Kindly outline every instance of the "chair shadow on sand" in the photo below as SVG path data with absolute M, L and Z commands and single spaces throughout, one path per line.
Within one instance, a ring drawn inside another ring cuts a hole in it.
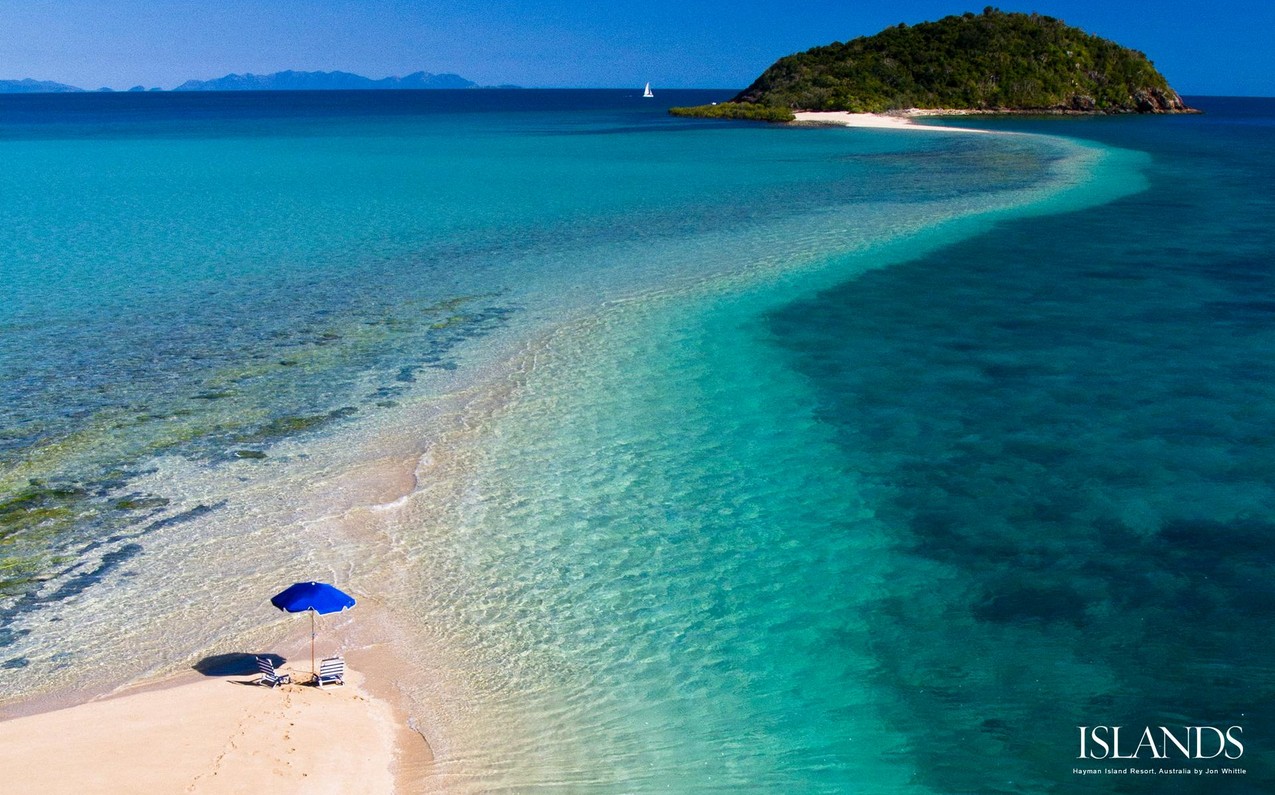
M 279 668 L 286 660 L 282 656 L 271 653 L 258 654 L 250 653 L 228 653 L 209 656 L 195 663 L 192 668 L 205 676 L 212 677 L 229 677 L 242 676 L 255 678 L 249 681 L 236 681 L 235 684 L 256 685 L 260 671 L 258 667 L 257 658 L 267 659 L 275 668 Z

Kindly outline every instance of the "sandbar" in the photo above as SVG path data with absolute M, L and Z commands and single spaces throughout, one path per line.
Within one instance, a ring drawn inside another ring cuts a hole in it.
M 919 117 L 943 115 L 952 115 L 943 112 L 912 109 L 896 113 L 885 114 L 871 113 L 853 113 L 841 111 L 799 111 L 794 113 L 795 124 L 840 126 L 864 128 L 918 130 L 949 132 L 961 132 L 990 133 L 994 131 L 971 128 L 925 125 L 917 124 L 915 119 Z
M 255 684 L 256 675 L 209 677 L 192 671 L 168 681 L 64 709 L 0 721 L 0 780 L 3 791 L 13 795 L 63 793 L 246 793 L 391 793 L 394 789 L 399 726 L 389 702 L 369 695 L 360 672 L 350 669 L 345 686 L 314 687 L 307 684 L 282 685 L 273 689 Z M 309 659 L 300 666 L 284 666 L 299 682 L 308 679 Z

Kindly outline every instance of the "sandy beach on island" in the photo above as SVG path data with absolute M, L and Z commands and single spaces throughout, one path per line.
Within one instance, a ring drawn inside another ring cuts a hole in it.
M 840 126 L 863 128 L 991 133 L 995 131 L 970 128 L 922 125 L 916 123 L 915 119 L 920 117 L 964 114 L 957 114 L 917 109 L 913 109 L 897 114 L 855 113 L 840 111 L 800 111 L 794 113 L 796 124 Z
M 291 672 L 295 683 L 272 688 L 256 685 L 256 674 L 206 675 L 195 672 L 69 708 L 0 721 L 0 789 L 7 793 L 240 793 L 264 789 L 272 793 L 384 793 L 410 790 L 409 782 L 428 746 L 415 738 L 387 700 L 373 695 L 367 685 L 369 674 L 354 668 L 355 663 L 376 669 L 368 654 L 354 655 L 344 686 L 309 686 L 309 659 L 300 655 L 279 670 Z M 410 748 L 417 759 L 403 758 Z

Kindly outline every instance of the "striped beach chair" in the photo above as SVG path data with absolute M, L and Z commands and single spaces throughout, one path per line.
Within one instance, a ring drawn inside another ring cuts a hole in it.
M 291 684 L 291 674 L 283 673 L 279 673 L 268 658 L 262 657 L 256 658 L 258 668 L 262 678 L 258 680 L 258 684 L 269 685 L 272 689 L 276 686 L 282 684 Z
M 328 684 L 344 685 L 345 663 L 343 657 L 324 658 L 320 663 L 315 684 L 321 688 Z

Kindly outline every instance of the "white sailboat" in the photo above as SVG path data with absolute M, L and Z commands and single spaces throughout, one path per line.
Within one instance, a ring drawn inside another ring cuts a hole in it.
M 647 82 L 642 96 L 645 98 L 653 98 L 654 96 L 651 90 L 651 86 L 649 82 Z

